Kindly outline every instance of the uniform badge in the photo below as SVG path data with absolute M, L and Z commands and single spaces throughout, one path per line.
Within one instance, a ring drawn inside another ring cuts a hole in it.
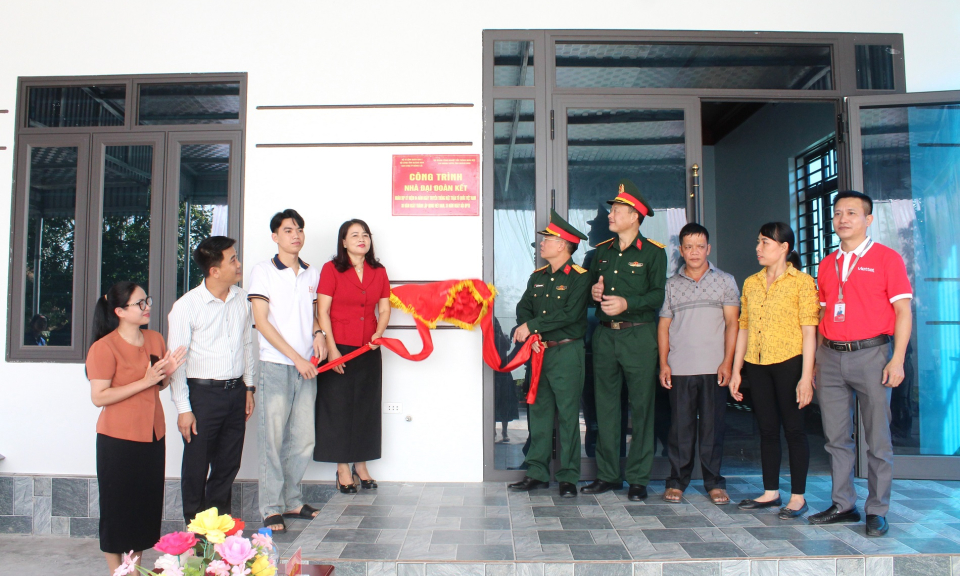
M 564 273 L 567 274 L 569 274 L 571 269 L 571 266 L 570 265 L 566 265 L 564 269 Z
M 556 287 L 556 290 L 565 290 L 568 288 L 565 286 L 561 285 Z
M 534 288 L 539 288 L 544 286 L 544 284 L 536 284 L 535 283 Z
M 630 262 L 627 264 L 631 267 L 642 267 L 643 265 L 643 263 L 637 262 Z

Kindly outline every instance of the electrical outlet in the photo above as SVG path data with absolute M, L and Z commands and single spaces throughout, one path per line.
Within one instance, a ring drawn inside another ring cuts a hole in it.
M 402 405 L 399 403 L 383 403 L 383 413 L 388 414 L 399 414 L 402 410 Z

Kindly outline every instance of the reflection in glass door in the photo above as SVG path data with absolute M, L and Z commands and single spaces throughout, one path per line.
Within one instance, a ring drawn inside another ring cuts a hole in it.
M 960 395 L 956 386 L 960 376 L 960 171 L 960 92 L 849 98 L 853 186 L 874 198 L 874 221 L 870 231 L 873 238 L 902 254 L 914 289 L 914 330 L 907 354 L 904 383 L 891 391 L 891 431 L 896 455 L 894 473 L 902 477 L 954 478 L 960 467 L 959 459 L 930 457 L 960 455 Z
M 162 169 L 164 161 L 163 135 L 157 132 L 133 135 L 94 135 L 92 184 L 90 228 L 98 231 L 99 241 L 91 251 L 90 260 L 99 264 L 97 293 L 103 293 L 112 285 L 121 281 L 134 281 L 149 294 L 159 296 L 160 275 L 150 273 L 160 268 L 160 220 L 162 207 L 161 192 L 163 186 Z M 162 315 L 156 314 L 151 320 L 151 328 L 158 329 Z
M 588 269 L 597 244 L 614 236 L 608 229 L 609 200 L 617 195 L 619 179 L 628 178 L 636 184 L 655 212 L 654 217 L 645 219 L 641 226 L 641 234 L 665 245 L 668 258 L 668 277 L 675 271 L 679 257 L 678 232 L 693 214 L 688 214 L 688 199 L 691 189 L 690 166 L 700 162 L 700 106 L 698 98 L 588 98 L 558 97 L 556 116 L 558 121 L 557 134 L 565 137 L 556 151 L 556 183 L 559 211 L 566 211 L 568 221 L 588 236 L 587 245 L 574 253 L 574 261 Z M 597 323 L 592 306 L 588 318 L 586 377 L 581 405 L 581 435 L 584 478 L 593 478 L 597 428 L 594 395 L 591 338 Z M 666 443 L 669 426 L 669 401 L 664 390 L 657 385 L 655 432 L 655 455 L 666 456 Z M 621 457 L 628 452 L 632 434 L 624 387 L 622 422 Z M 655 462 L 655 474 L 659 474 L 667 463 L 665 459 Z
M 512 333 L 517 324 L 516 307 L 525 289 L 528 279 L 536 264 L 535 211 L 536 177 L 534 100 L 498 99 L 494 101 L 494 270 L 493 281 L 498 290 L 494 311 L 494 325 L 497 336 L 497 348 L 502 358 L 506 358 L 512 347 Z M 494 373 L 494 467 L 499 470 L 516 470 L 522 468 L 528 439 L 526 393 L 526 366 L 511 373 Z
M 221 235 L 239 239 L 240 215 L 238 210 L 230 211 L 229 206 L 240 206 L 240 167 L 235 158 L 241 144 L 239 133 L 190 132 L 168 134 L 167 152 L 169 159 L 166 176 L 171 194 L 166 195 L 165 216 L 165 250 L 177 256 L 176 270 L 170 269 L 164 286 L 165 295 L 174 300 L 195 287 L 202 281 L 202 273 L 193 260 L 192 254 L 198 243 L 209 236 Z
M 75 255 L 77 233 L 78 159 L 80 148 L 76 146 L 29 147 L 29 175 L 25 270 L 22 280 L 24 289 L 23 303 L 24 309 L 23 346 L 73 346 L 76 332 L 74 327 Z

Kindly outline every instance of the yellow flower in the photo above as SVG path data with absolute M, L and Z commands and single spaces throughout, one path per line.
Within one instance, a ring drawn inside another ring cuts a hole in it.
M 250 566 L 251 576 L 274 576 L 276 572 L 276 568 L 270 564 L 268 558 L 263 555 L 258 555 Z
M 224 543 L 225 538 L 225 533 L 234 527 L 234 520 L 228 515 L 218 515 L 218 510 L 214 507 L 199 513 L 189 525 L 187 529 L 191 532 L 204 535 L 209 542 L 216 544 Z

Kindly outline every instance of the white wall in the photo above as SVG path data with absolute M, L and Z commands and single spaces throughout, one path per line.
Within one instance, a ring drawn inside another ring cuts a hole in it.
M 960 51 L 960 4 L 952 0 L 902 2 L 893 0 L 809 1 L 799 11 L 797 3 L 766 0 L 663 2 L 628 0 L 597 0 L 588 6 L 571 0 L 370 2 L 352 3 L 223 1 L 219 2 L 118 0 L 86 3 L 35 0 L 4 3 L 0 33 L 0 109 L 15 110 L 17 76 L 209 72 L 249 72 L 248 125 L 245 155 L 244 261 L 251 264 L 272 254 L 265 218 L 278 209 L 293 205 L 306 216 L 308 237 L 304 258 L 318 264 L 332 253 L 336 224 L 355 215 L 368 219 L 378 237 L 378 252 L 393 278 L 432 279 L 481 276 L 481 218 L 391 218 L 388 199 L 391 154 L 410 150 L 372 149 L 256 149 L 256 143 L 311 141 L 473 141 L 473 148 L 415 150 L 422 153 L 479 153 L 482 139 L 481 33 L 482 29 L 585 28 L 903 32 L 905 39 L 908 87 L 914 91 L 960 88 L 960 73 L 953 62 Z M 384 458 L 371 468 L 381 480 L 481 480 L 482 462 L 480 338 L 477 333 L 437 332 L 435 354 L 417 366 L 386 356 L 384 401 L 403 403 L 413 422 L 392 416 L 384 419 Z M 0 363 L 0 454 L 0 473 L 94 474 L 94 430 L 97 411 L 89 402 L 88 387 L 80 365 Z M 397 102 L 471 102 L 477 106 L 469 109 L 275 112 L 254 110 L 256 105 L 306 103 L 392 103 Z M 12 190 L 14 113 L 0 116 L 0 190 Z M 241 478 L 256 478 L 255 427 L 250 425 Z M 177 477 L 181 450 L 174 436 L 168 447 L 167 474 Z M 312 465 L 307 477 L 325 479 L 334 473 L 331 465 Z M 0 267 L 0 292 L 8 292 L 7 262 Z M 9 201 L 0 201 L 0 222 L 10 222 Z M 165 400 L 169 430 L 175 432 L 173 406 Z M 0 234 L 0 253 L 9 253 L 9 236 Z M 1 300 L 0 316 L 7 317 L 6 299 Z

